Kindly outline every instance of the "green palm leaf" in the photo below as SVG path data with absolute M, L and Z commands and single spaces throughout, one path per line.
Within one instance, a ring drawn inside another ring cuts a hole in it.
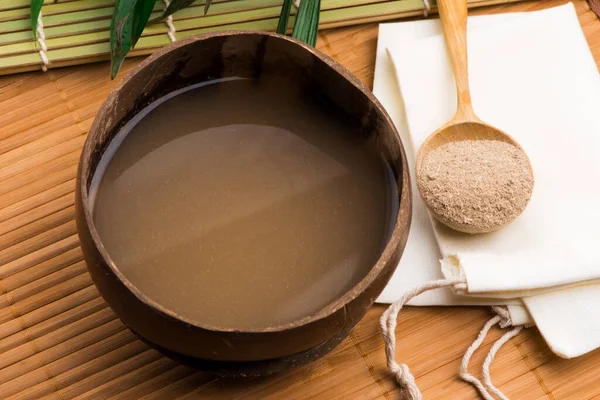
M 134 47 L 141 36 L 144 29 L 147 24 L 156 2 L 156 0 L 137 0 L 134 11 L 133 29 L 132 40 L 132 44 Z
M 31 3 L 31 13 L 30 11 L 32 29 L 34 37 L 36 37 L 37 24 L 39 15 L 41 11 L 41 10 L 44 0 L 32 0 Z
M 276 32 L 281 35 L 285 35 L 287 30 L 289 18 L 293 1 L 294 0 L 284 0 L 281 11 Z
M 164 11 L 161 17 L 161 19 L 163 19 L 171 15 L 175 12 L 193 3 L 196 0 L 172 0 Z M 205 12 L 207 11 L 205 5 Z
M 156 0 L 117 0 L 111 22 L 111 76 L 114 80 L 127 54 L 136 44 L 148 22 L 150 16 L 154 7 Z
M 318 31 L 320 8 L 320 0 L 301 0 L 292 35 L 293 37 L 306 43 L 312 46 L 316 46 Z
M 133 46 L 132 36 L 134 24 L 134 11 L 136 7 L 137 0 L 117 0 L 111 22 L 111 78 L 114 79 L 118 72 L 125 58 L 126 54 L 130 51 Z
M 206 0 L 205 3 L 204 11 L 204 15 L 206 15 L 208 11 L 211 4 L 212 4 L 212 0 Z

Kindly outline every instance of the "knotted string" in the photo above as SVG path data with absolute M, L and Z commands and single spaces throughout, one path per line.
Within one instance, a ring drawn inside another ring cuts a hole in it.
M 397 323 L 397 317 L 403 306 L 413 298 L 429 290 L 446 287 L 451 287 L 456 291 L 467 291 L 467 281 L 463 276 L 454 278 L 432 281 L 419 286 L 408 291 L 398 300 L 390 305 L 379 320 L 385 345 L 387 364 L 388 369 L 394 375 L 399 386 L 407 392 L 409 400 L 422 400 L 422 395 L 411 372 L 406 364 L 398 364 L 395 359 L 395 350 L 396 344 L 395 331 Z M 468 364 L 473 354 L 484 341 L 490 329 L 497 324 L 502 328 L 513 325 L 507 309 L 500 307 L 492 307 L 493 311 L 496 315 L 486 322 L 475 341 L 466 351 L 461 364 L 460 373 L 461 379 L 473 385 L 479 392 L 484 400 L 495 400 L 491 393 L 503 400 L 508 400 L 506 396 L 493 385 L 489 372 L 491 364 L 497 352 L 502 346 L 521 331 L 524 326 L 516 326 L 495 342 L 487 356 L 483 365 L 483 383 L 468 372 Z
M 423 0 L 423 7 L 424 5 L 423 11 L 424 17 L 428 17 L 429 13 L 429 12 L 431 9 L 430 1 L 428 0 Z
M 169 30 L 168 30 L 167 34 L 171 42 L 175 42 L 177 40 L 175 36 L 176 30 L 176 29 L 173 23 L 173 19 L 172 15 L 169 15 L 165 20 L 165 24 L 166 24 Z M 170 3 L 170 0 L 162 0 L 165 5 L 165 9 L 169 7 Z
M 37 41 L 40 46 L 39 54 L 42 62 L 41 70 L 45 72 L 47 71 L 47 65 L 49 64 L 49 60 L 46 53 L 48 49 L 45 41 L 46 39 L 44 31 L 44 27 L 42 17 L 42 12 L 40 11 L 38 15 L 36 31 L 37 35 Z

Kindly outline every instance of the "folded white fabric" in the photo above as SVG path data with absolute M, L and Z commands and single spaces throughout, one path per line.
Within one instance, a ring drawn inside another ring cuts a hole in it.
M 470 17 L 468 38 L 470 79 L 475 110 L 483 120 L 513 135 L 529 155 L 534 169 L 536 184 L 529 207 L 514 223 L 494 233 L 476 236 L 460 234 L 430 221 L 419 198 L 415 194 L 415 221 L 406 250 L 397 273 L 379 301 L 392 302 L 411 286 L 439 277 L 440 267 L 436 242 L 442 253 L 442 271 L 446 277 L 465 276 L 468 288 L 464 296 L 452 296 L 445 290 L 422 300 L 420 304 L 510 304 L 511 317 L 520 316 L 523 323 L 530 317 L 518 307 L 520 297 L 552 349 L 562 357 L 573 357 L 600 346 L 600 312 L 593 311 L 600 300 L 600 262 L 594 245 L 600 242 L 600 143 L 600 76 L 579 25 L 574 8 L 570 5 L 529 13 Z M 374 91 L 395 121 L 412 157 L 427 136 L 452 117 L 456 107 L 456 92 L 438 21 L 428 21 L 381 25 Z M 382 62 L 387 47 L 398 80 L 389 77 L 394 70 L 388 61 Z

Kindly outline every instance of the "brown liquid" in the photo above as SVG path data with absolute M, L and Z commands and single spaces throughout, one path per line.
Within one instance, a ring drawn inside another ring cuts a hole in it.
M 256 81 L 236 79 L 216 82 L 182 92 L 158 105 L 162 99 L 138 115 L 139 123 L 129 123 L 112 142 L 100 164 L 91 188 L 96 228 L 113 262 L 137 288 L 157 303 L 190 320 L 215 327 L 244 330 L 278 326 L 315 313 L 349 290 L 367 274 L 378 258 L 390 231 L 390 221 L 395 220 L 397 191 L 391 172 L 369 140 L 362 138 L 360 123 L 312 95 L 308 95 L 289 82 L 276 79 Z

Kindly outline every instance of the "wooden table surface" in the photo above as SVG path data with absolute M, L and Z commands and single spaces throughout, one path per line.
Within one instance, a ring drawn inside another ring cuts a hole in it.
M 0 284 L 0 366 L 0 398 L 21 399 L 120 398 L 172 399 L 176 398 L 221 399 L 394 399 L 403 397 L 385 366 L 385 357 L 378 322 L 384 307 L 375 305 L 344 342 L 326 357 L 308 366 L 270 378 L 241 381 L 221 379 L 183 367 L 161 356 L 132 337 L 97 296 L 81 260 L 73 219 L 73 193 L 76 162 L 86 134 L 99 107 L 114 83 L 109 80 L 108 63 L 90 65 L 0 78 Z M 479 397 L 472 387 L 458 379 L 460 359 L 490 315 L 487 308 L 407 308 L 400 314 L 397 333 L 397 358 L 409 364 L 426 399 L 475 399 Z M 600 351 L 572 360 L 563 360 L 553 355 L 534 327 L 526 330 L 507 344 L 498 354 L 492 368 L 494 383 L 512 399 L 600 399 Z M 349 69 L 368 85 L 372 85 L 377 34 L 377 24 L 320 32 L 317 46 Z M 78 294 L 70 307 L 88 307 L 94 314 L 68 318 L 74 328 L 43 331 L 40 324 L 28 322 L 48 301 L 37 303 L 25 294 L 32 284 L 43 288 L 53 306 L 69 293 Z M 38 280 L 19 286 L 4 272 L 25 269 L 24 265 L 50 265 L 55 258 L 72 256 L 77 263 L 61 270 L 62 281 Z M 590 47 L 600 66 L 600 22 L 583 0 L 576 0 L 575 4 Z M 549 0 L 512 4 L 477 10 L 475 14 L 533 10 L 564 4 L 563 0 Z M 485 354 L 503 331 L 494 329 L 472 360 L 471 371 L 478 376 Z M 126 61 L 121 76 L 140 60 Z M 102 350 L 83 353 L 102 342 Z

